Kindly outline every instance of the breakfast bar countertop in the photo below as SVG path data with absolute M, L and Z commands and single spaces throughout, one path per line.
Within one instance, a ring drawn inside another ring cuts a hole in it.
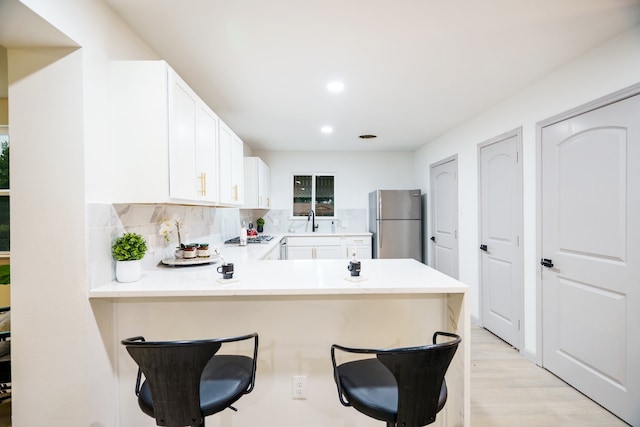
M 224 281 L 216 270 L 219 264 L 174 268 L 160 267 L 144 271 L 141 280 L 131 283 L 112 282 L 89 291 L 89 298 L 187 297 L 192 296 L 235 296 L 308 295 L 375 294 L 467 293 L 468 286 L 413 259 L 363 259 L 361 277 L 352 279 L 347 268 L 349 260 L 303 260 L 235 262 L 235 272 L 232 280 Z M 226 261 L 233 262 L 232 258 Z

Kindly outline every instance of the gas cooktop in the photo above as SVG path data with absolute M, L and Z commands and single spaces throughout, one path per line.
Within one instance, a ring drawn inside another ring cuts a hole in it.
M 248 236 L 247 239 L 247 243 L 267 243 L 274 238 L 272 237 L 274 236 L 266 235 L 259 235 L 257 236 Z M 240 244 L 240 238 L 239 236 L 228 240 L 223 243 L 227 244 Z

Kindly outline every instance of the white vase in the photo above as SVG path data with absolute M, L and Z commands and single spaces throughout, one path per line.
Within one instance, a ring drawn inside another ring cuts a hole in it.
M 134 260 L 132 261 L 116 261 L 116 277 L 117 281 L 125 283 L 130 282 L 134 282 L 140 279 L 142 274 L 142 269 L 141 260 Z

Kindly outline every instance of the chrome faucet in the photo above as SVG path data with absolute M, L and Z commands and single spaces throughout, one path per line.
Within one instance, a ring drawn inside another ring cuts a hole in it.
M 315 232 L 319 225 L 315 224 L 315 212 L 312 210 L 314 209 L 310 209 L 307 216 L 308 216 L 308 222 L 311 218 L 312 222 L 312 232 Z

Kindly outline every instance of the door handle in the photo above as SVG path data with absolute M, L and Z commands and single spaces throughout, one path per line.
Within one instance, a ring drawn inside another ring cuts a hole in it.
M 540 263 L 541 263 L 542 266 L 548 267 L 550 268 L 554 266 L 554 265 L 551 259 L 547 259 L 543 258 Z
M 481 249 L 481 250 L 486 252 L 488 249 L 487 245 L 483 244 L 482 245 L 481 244 L 479 248 Z
M 435 243 L 436 241 L 436 240 L 435 236 L 433 236 L 429 239 Z

